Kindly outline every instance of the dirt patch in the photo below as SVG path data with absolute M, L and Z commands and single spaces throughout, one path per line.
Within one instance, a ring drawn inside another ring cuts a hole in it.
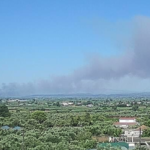
M 102 137 L 98 136 L 93 136 L 92 139 L 97 141 L 98 142 L 108 142 L 109 141 L 109 137 L 107 136 L 100 136 Z

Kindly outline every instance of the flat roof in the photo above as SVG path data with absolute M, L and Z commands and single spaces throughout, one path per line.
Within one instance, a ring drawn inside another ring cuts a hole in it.
M 122 117 L 118 119 L 132 120 L 137 119 L 134 117 Z

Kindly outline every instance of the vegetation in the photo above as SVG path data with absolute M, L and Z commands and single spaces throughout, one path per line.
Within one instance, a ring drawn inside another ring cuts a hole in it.
M 1 103 L 0 110 L 0 126 L 9 126 L 11 129 L 6 129 L 0 128 L 0 150 L 62 150 L 86 150 L 96 148 L 99 141 L 99 138 L 104 137 L 113 136 L 117 137 L 122 134 L 122 130 L 113 126 L 113 123 L 117 121 L 120 116 L 136 116 L 141 125 L 143 124 L 150 127 L 150 118 L 149 113 L 150 111 L 149 106 L 150 108 L 149 100 L 141 98 L 135 99 L 122 98 L 110 99 L 103 98 L 85 99 L 76 98 L 60 99 L 42 99 L 38 98 L 38 99 L 19 100 L 3 99 Z M 150 137 L 150 129 L 148 129 L 143 132 L 143 136 Z M 68 104 L 67 106 L 64 106 L 64 102 Z M 21 129 L 15 128 L 17 126 L 21 127 Z
M 8 108 L 6 105 L 0 105 L 0 117 L 9 117 L 10 115 Z

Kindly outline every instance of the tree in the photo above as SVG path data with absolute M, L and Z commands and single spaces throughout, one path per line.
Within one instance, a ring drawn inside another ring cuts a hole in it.
M 133 105 L 132 109 L 133 111 L 137 111 L 138 109 L 138 105 Z
M 89 125 L 91 121 L 91 117 L 89 113 L 87 112 L 84 117 L 84 121 L 89 123 Z
M 83 147 L 87 149 L 88 148 L 95 148 L 97 143 L 95 142 L 97 141 L 91 140 L 87 140 L 83 142 Z
M 58 102 L 56 102 L 56 106 L 59 107 L 60 107 L 60 103 Z
M 111 108 L 116 111 L 117 110 L 117 106 L 116 105 Z
M 32 118 L 36 120 L 40 123 L 44 122 L 47 118 L 46 114 L 45 113 L 45 112 L 40 111 L 36 111 L 32 113 Z
M 10 113 L 8 107 L 5 105 L 0 105 L 0 116 L 3 117 L 10 117 Z

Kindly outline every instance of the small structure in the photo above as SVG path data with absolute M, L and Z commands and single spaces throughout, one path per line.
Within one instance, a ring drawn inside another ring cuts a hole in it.
M 4 126 L 2 126 L 1 129 L 6 130 L 12 129 L 15 130 L 22 130 L 22 127 L 18 126 L 16 126 L 13 128 L 10 127 L 6 125 Z
M 16 126 L 12 129 L 15 130 L 21 130 L 23 129 L 19 126 Z
M 65 106 L 73 105 L 75 103 L 71 102 L 62 102 L 62 105 Z
M 140 137 L 138 136 L 142 135 L 143 131 L 149 128 L 150 127 L 148 127 L 144 125 L 141 126 L 135 129 L 128 129 L 130 130 L 125 129 L 124 132 L 124 136 L 129 137 L 133 137 L 131 136 L 136 137 Z
M 144 125 L 141 126 L 136 129 L 140 130 L 140 128 L 142 132 L 143 131 L 150 128 Z
M 131 129 L 129 130 L 125 130 L 124 132 L 124 136 L 129 137 L 139 137 L 140 135 L 141 133 L 142 135 L 142 130 L 140 134 L 140 130 L 138 129 Z
M 8 130 L 10 127 L 6 125 L 7 126 L 2 126 L 1 129 L 6 130 Z
M 68 103 L 67 102 L 63 102 L 62 105 L 64 106 L 68 106 Z
M 128 128 L 129 126 L 133 126 L 139 124 L 136 122 L 136 118 L 130 117 L 122 117 L 118 120 L 120 121 L 113 124 L 117 127 L 126 128 Z
M 88 104 L 87 107 L 93 107 L 93 104 Z

